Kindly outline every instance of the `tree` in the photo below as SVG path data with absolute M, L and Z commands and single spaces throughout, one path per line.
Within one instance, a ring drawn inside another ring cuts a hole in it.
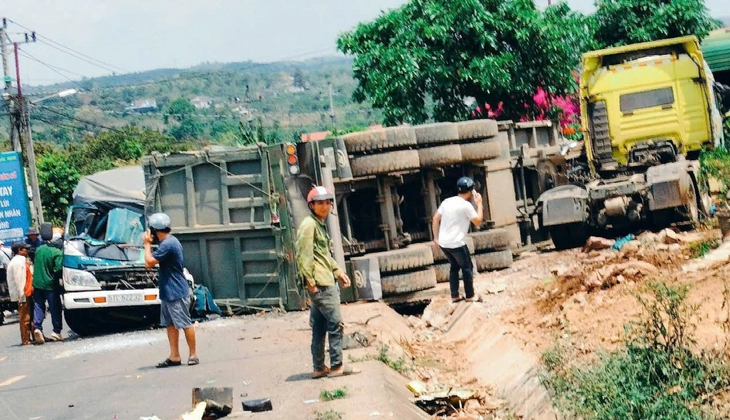
M 56 151 L 48 151 L 40 155 L 36 163 L 38 175 L 39 189 L 41 200 L 44 204 L 44 219 L 58 226 L 64 225 L 66 212 L 72 200 L 72 194 L 81 176 L 77 169 L 71 163 L 67 153 Z
M 591 40 L 589 20 L 563 3 L 547 8 L 545 12 L 539 11 L 531 0 L 412 0 L 406 5 L 382 15 L 373 22 L 358 25 L 355 30 L 341 35 L 337 42 L 341 52 L 354 56 L 353 71 L 358 85 L 352 97 L 359 102 L 370 99 L 374 107 L 383 110 L 384 123 L 390 125 L 406 122 L 421 123 L 431 118 L 441 121 L 467 119 L 470 110 L 463 99 L 471 96 L 480 104 L 503 104 L 505 118 L 518 118 L 530 112 L 525 106 L 540 87 L 551 96 L 575 91 L 575 81 L 570 72 L 578 67 L 581 52 L 589 48 Z M 433 103 L 432 114 L 427 110 L 429 102 Z
M 703 0 L 597 0 L 597 11 L 593 16 L 596 29 L 595 38 L 598 47 L 603 48 L 694 34 L 701 39 L 718 26 L 718 22 L 711 18 Z
M 298 67 L 294 69 L 293 78 L 293 84 L 294 86 L 302 89 L 306 89 L 307 85 L 306 80 L 304 74 L 301 69 Z
M 41 142 L 37 143 L 36 154 L 40 192 L 46 218 L 56 223 L 62 223 L 72 198 L 72 194 L 81 176 L 117 167 L 139 164 L 141 157 L 155 151 L 161 152 L 180 151 L 192 148 L 191 143 L 183 143 L 156 131 L 129 126 L 123 128 L 85 137 L 81 142 L 69 144 L 65 149 L 60 149 L 49 143 Z
M 196 114 L 196 109 L 194 105 L 186 98 L 178 98 L 170 103 L 164 115 L 166 125 L 168 122 L 168 118 L 172 118 L 173 120 L 180 121 L 183 119 L 192 117 Z
M 169 125 L 167 132 L 178 141 L 196 139 L 200 137 L 204 131 L 204 125 L 196 118 L 196 109 L 192 103 L 186 98 L 178 98 L 170 104 L 165 113 L 163 118 L 166 125 Z M 178 122 L 174 126 L 171 121 Z

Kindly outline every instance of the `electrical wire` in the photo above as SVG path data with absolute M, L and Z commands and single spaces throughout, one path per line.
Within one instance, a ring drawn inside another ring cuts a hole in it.
M 35 107 L 42 109 L 63 117 L 85 124 L 99 128 L 107 129 L 108 130 L 118 132 L 122 132 L 118 128 L 104 125 L 91 121 L 84 120 L 58 111 L 53 108 L 47 106 L 39 105 L 35 105 Z
M 35 32 L 37 37 L 46 41 L 40 41 L 40 42 L 60 50 L 59 46 L 71 52 L 61 50 L 61 51 L 101 68 L 114 72 L 118 70 L 113 70 L 108 67 L 115 68 L 124 72 L 129 73 L 130 71 L 123 68 L 103 61 L 90 56 L 60 43 L 40 34 L 25 26 L 11 19 L 6 20 L 28 31 Z M 85 60 L 87 59 L 95 61 L 101 65 Z M 71 53 L 77 54 L 77 56 Z M 55 46 L 50 44 L 55 44 Z M 85 57 L 85 59 L 80 57 Z
M 71 83 L 72 83 L 79 87 L 82 92 L 86 90 L 82 85 L 60 72 L 59 70 L 67 71 L 55 66 L 51 65 L 40 60 L 18 47 L 19 53 L 25 57 L 35 61 L 45 66 L 57 74 L 63 77 Z M 68 71 L 70 73 L 74 73 L 69 71 Z
M 71 125 L 58 122 L 53 122 L 38 116 L 34 116 L 31 121 L 40 121 L 46 124 L 57 127 L 71 129 L 77 131 L 89 131 L 88 129 L 75 125 Z

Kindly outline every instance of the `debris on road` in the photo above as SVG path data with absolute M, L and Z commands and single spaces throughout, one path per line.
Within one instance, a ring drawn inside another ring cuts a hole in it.
M 194 406 L 194 409 L 189 412 L 183 414 L 181 418 L 183 420 L 202 420 L 207 404 L 206 402 L 201 402 Z
M 373 335 L 367 331 L 356 331 L 352 333 L 346 334 L 343 338 L 343 350 L 348 350 L 352 349 L 369 347 L 374 339 Z
M 263 398 L 265 399 L 260 399 L 244 401 L 242 403 L 243 409 L 244 411 L 257 412 L 272 411 L 273 409 L 272 403 L 270 398 Z
M 233 409 L 233 388 L 229 387 L 210 387 L 208 388 L 193 388 L 192 397 L 192 404 L 197 409 L 202 403 L 206 404 L 203 409 L 202 419 L 215 419 L 224 417 L 231 413 Z
M 592 236 L 587 239 L 587 240 L 583 248 L 583 252 L 588 252 L 592 250 L 598 250 L 609 249 L 614 245 L 616 241 L 614 240 L 604 238 L 600 237 Z

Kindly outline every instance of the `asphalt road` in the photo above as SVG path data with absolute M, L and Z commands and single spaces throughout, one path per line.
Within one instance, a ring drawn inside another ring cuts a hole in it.
M 90 419 L 99 420 L 117 420 L 156 416 L 163 420 L 175 419 L 191 408 L 191 393 L 193 387 L 233 387 L 234 413 L 242 413 L 241 400 L 271 397 L 274 405 L 274 412 L 255 414 L 255 419 L 313 419 L 315 410 L 324 411 L 334 406 L 349 419 L 387 417 L 410 418 L 411 404 L 404 398 L 394 399 L 405 387 L 405 380 L 378 362 L 361 363 L 362 375 L 311 381 L 310 331 L 307 312 L 217 319 L 196 325 L 200 365 L 157 369 L 153 366 L 166 358 L 168 349 L 165 331 L 160 329 L 81 338 L 64 329 L 65 342 L 21 347 L 17 317 L 11 315 L 0 329 L 0 416 L 4 420 Z M 347 386 L 351 394 L 350 399 L 309 405 L 303 401 L 317 398 L 322 389 Z M 187 359 L 187 348 L 181 337 L 182 356 Z M 44 327 L 47 336 L 51 328 L 48 318 Z M 391 381 L 393 392 L 382 384 Z M 400 408 L 391 408 L 392 403 L 398 403 Z M 399 410 L 405 410 L 406 415 L 398 415 Z

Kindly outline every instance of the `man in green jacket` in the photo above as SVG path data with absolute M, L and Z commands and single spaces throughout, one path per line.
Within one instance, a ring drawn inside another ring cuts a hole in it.
M 339 376 L 359 373 L 359 370 L 344 365 L 342 355 L 343 323 L 340 310 L 340 294 L 335 279 L 339 280 L 345 288 L 350 286 L 350 280 L 346 273 L 339 267 L 330 253 L 330 239 L 324 223 L 332 208 L 334 196 L 323 187 L 317 186 L 308 193 L 307 200 L 311 213 L 299 226 L 296 243 L 296 257 L 299 274 L 307 289 L 311 300 L 310 317 L 312 332 L 311 350 L 313 359 L 313 378 Z M 329 349 L 331 368 L 325 366 L 325 339 L 329 334 Z
M 34 265 L 33 288 L 34 286 L 34 338 L 36 344 L 43 344 L 45 340 L 42 329 L 42 325 L 45 318 L 46 308 L 47 301 L 51 315 L 53 332 L 50 338 L 54 341 L 61 341 L 62 337 L 61 333 L 62 327 L 62 308 L 60 298 L 60 294 L 57 282 L 61 275 L 63 254 L 61 250 L 45 243 L 37 248 L 35 256 Z

